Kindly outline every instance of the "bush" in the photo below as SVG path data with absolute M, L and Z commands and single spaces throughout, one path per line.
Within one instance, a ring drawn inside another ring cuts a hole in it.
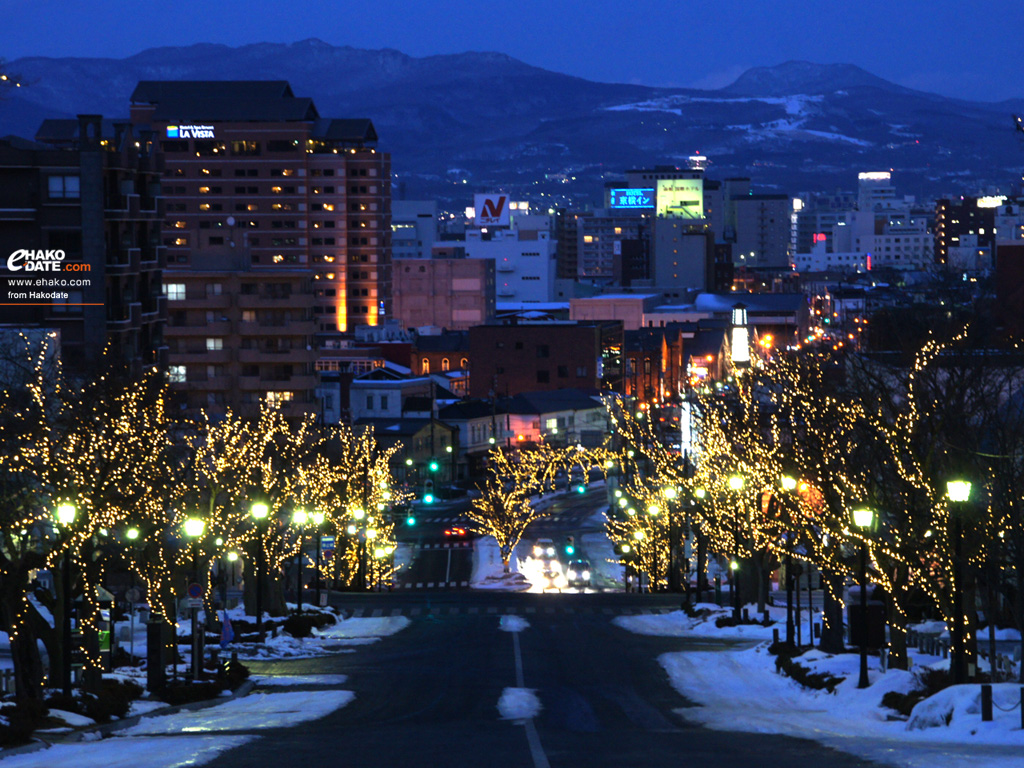
M 216 699 L 227 686 L 225 680 L 214 680 L 216 681 L 200 682 L 167 686 L 159 695 L 160 700 L 170 705 L 179 705 Z
M 729 627 L 741 625 L 750 625 L 769 626 L 774 623 L 772 620 L 765 621 L 751 618 L 745 619 L 741 618 L 738 620 L 729 615 L 723 615 L 716 619 L 715 624 L 717 628 Z
M 10 747 L 30 742 L 33 733 L 44 721 L 48 713 L 48 708 L 45 702 L 35 699 L 23 699 L 17 699 L 14 707 L 3 707 L 0 719 L 0 747 Z
M 950 686 L 952 682 L 948 669 L 936 669 L 924 668 L 913 671 L 915 684 L 913 689 L 908 693 L 890 691 L 884 695 L 881 702 L 882 706 L 891 709 L 908 718 L 915 705 L 927 698 Z
M 336 623 L 336 619 L 332 614 L 316 612 L 288 616 L 283 623 L 283 630 L 295 638 L 309 637 L 313 628 L 320 629 L 326 626 L 330 626 Z
M 62 694 L 51 695 L 45 703 L 51 708 L 72 712 L 91 718 L 97 722 L 109 722 L 113 717 L 122 718 L 128 714 L 132 702 L 143 694 L 143 688 L 134 682 L 109 679 L 102 679 L 99 691 L 93 692 L 85 692 L 78 696 L 66 697 Z
M 845 680 L 845 677 L 837 677 L 826 672 L 814 673 L 808 668 L 794 661 L 793 657 L 785 654 L 778 654 L 775 664 L 777 671 L 781 671 L 804 687 L 816 690 L 826 690 L 832 694 L 836 686 Z

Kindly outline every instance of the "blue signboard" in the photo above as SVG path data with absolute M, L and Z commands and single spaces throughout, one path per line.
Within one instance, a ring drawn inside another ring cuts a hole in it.
M 611 208 L 626 208 L 630 209 L 653 208 L 655 203 L 655 190 L 652 188 L 639 188 L 635 189 L 627 188 L 616 188 L 610 190 L 610 202 L 609 204 Z

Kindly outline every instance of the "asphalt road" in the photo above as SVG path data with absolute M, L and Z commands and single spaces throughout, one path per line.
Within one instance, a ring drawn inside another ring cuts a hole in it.
M 702 766 L 774 768 L 824 765 L 841 768 L 870 764 L 809 742 L 783 737 L 710 731 L 687 723 L 684 710 L 689 704 L 672 688 L 656 659 L 662 652 L 686 650 L 687 641 L 634 635 L 611 624 L 613 615 L 675 608 L 678 598 L 669 595 L 581 594 L 550 595 L 464 592 L 424 594 L 349 595 L 341 598 L 345 608 L 359 615 L 408 615 L 412 623 L 398 634 L 352 652 L 319 659 L 250 663 L 255 675 L 344 674 L 349 678 L 340 688 L 356 692 L 353 703 L 322 718 L 293 728 L 258 731 L 259 741 L 225 753 L 208 765 L 214 768 L 264 768 L 268 766 L 332 766 L 540 768 Z M 530 725 L 501 720 L 496 706 L 504 688 L 516 686 L 520 674 L 525 687 L 535 689 L 544 709 Z M 501 614 L 520 614 L 531 625 L 517 637 L 498 628 Z

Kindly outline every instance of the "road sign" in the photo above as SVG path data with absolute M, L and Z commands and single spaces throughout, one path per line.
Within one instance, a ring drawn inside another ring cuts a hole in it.
M 187 593 L 188 597 L 193 599 L 202 597 L 203 590 L 201 585 L 197 583 L 190 583 L 187 589 Z
M 133 586 L 126 591 L 125 598 L 127 602 L 134 604 L 142 601 L 143 595 L 142 591 L 138 586 Z

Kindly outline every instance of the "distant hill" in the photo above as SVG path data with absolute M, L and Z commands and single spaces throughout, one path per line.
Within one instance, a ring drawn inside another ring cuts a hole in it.
M 431 196 L 457 209 L 466 204 L 473 190 L 500 187 L 543 203 L 599 202 L 603 181 L 630 168 L 659 164 L 679 165 L 698 150 L 712 159 L 709 177 L 750 176 L 758 186 L 792 192 L 855 187 L 857 171 L 892 169 L 900 194 L 961 193 L 1006 184 L 1021 177 L 1024 149 L 1011 124 L 1011 113 L 1024 111 L 1024 101 L 995 104 L 952 99 L 897 86 L 852 65 L 796 62 L 749 70 L 724 89 L 709 91 L 598 83 L 536 68 L 502 54 L 474 52 L 417 58 L 392 50 L 360 50 L 311 39 L 292 44 L 261 43 L 234 48 L 212 44 L 150 49 L 125 59 L 23 58 L 9 64 L 27 83 L 0 103 L 0 134 L 33 135 L 43 117 L 98 112 L 108 116 L 127 115 L 129 94 L 140 79 L 287 79 L 297 95 L 311 96 L 324 117 L 371 117 L 380 136 L 380 148 L 392 152 L 397 195 L 412 198 Z

